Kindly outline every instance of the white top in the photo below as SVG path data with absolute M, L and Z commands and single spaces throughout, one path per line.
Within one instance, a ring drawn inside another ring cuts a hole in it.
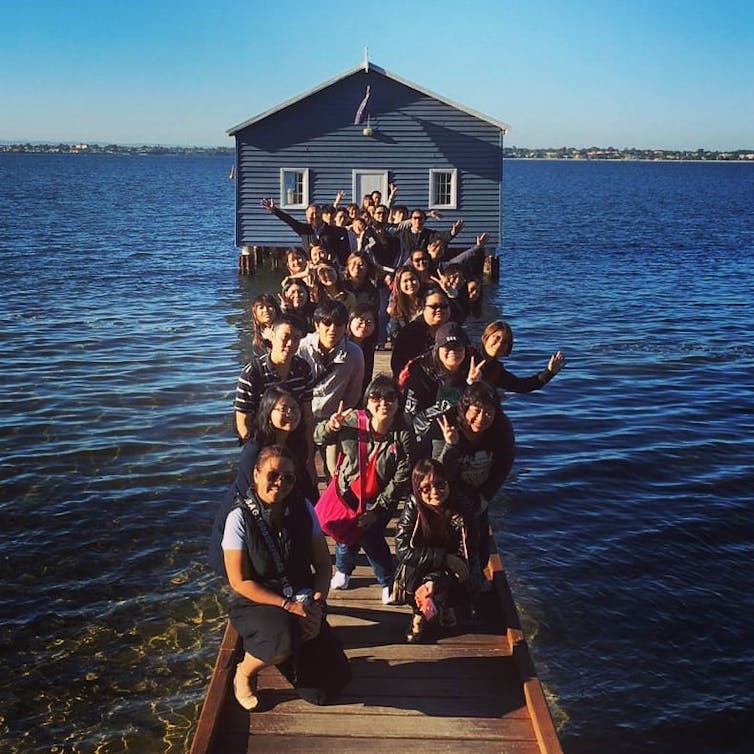
M 221 545 L 223 550 L 246 550 L 246 533 L 244 521 L 243 512 L 240 507 L 235 507 L 227 516 Z M 306 504 L 312 519 L 312 536 L 313 538 L 321 534 L 321 528 L 313 507 L 307 499 Z

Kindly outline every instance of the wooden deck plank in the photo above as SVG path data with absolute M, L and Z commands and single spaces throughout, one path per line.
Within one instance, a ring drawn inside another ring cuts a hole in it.
M 349 754 L 355 750 L 356 743 L 361 754 L 396 754 L 396 752 L 410 752 L 414 754 L 422 754 L 429 752 L 436 754 L 467 754 L 472 751 L 476 754 L 538 754 L 538 750 L 529 742 L 474 741 L 471 745 L 468 739 L 459 739 L 431 740 L 400 738 L 383 739 L 375 737 L 366 742 L 344 737 L 311 736 L 299 737 L 284 735 L 270 735 L 253 739 L 254 743 L 249 745 L 248 751 L 257 754 L 279 754 L 283 751 L 287 754 L 332 754 L 332 752 L 342 752 Z
M 496 669 L 485 677 L 444 677 L 439 675 L 402 677 L 400 681 L 401 695 L 405 697 L 444 697 L 451 696 L 455 699 L 481 699 L 498 693 L 501 680 L 504 682 L 516 680 L 512 677 L 502 678 Z M 383 703 L 383 697 L 391 697 L 395 694 L 396 686 L 394 674 L 390 672 L 368 676 L 362 675 L 351 682 L 340 697 L 342 703 L 352 703 L 369 698 L 371 703 Z M 281 698 L 299 699 L 285 678 L 278 673 L 272 673 L 260 679 L 260 687 L 263 693 L 279 693 Z M 503 669 L 503 674 L 510 676 L 515 673 L 515 669 L 507 662 Z M 520 700 L 523 705 L 523 695 L 519 694 Z M 287 693 L 288 697 L 284 696 L 283 692 Z
M 424 737 L 428 739 L 459 738 L 466 737 L 473 740 L 506 740 L 531 741 L 536 745 L 529 720 L 517 718 L 483 718 L 424 716 L 425 725 L 421 727 L 422 717 L 386 715 L 382 710 L 373 712 L 363 711 L 359 714 L 341 715 L 308 713 L 291 715 L 274 711 L 258 715 L 252 715 L 251 737 L 275 734 L 342 736 L 359 739 Z

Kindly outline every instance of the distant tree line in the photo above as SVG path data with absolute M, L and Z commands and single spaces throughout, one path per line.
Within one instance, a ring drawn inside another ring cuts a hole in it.
M 108 144 L 104 145 L 83 143 L 77 144 L 59 143 L 55 144 L 49 143 L 17 143 L 15 144 L 0 144 L 0 152 L 27 153 L 89 154 L 146 155 L 195 155 L 218 156 L 234 156 L 236 150 L 232 147 L 183 147 L 156 145 L 148 145 L 126 146 L 114 144 Z
M 513 159 L 549 159 L 572 160 L 665 160 L 674 161 L 696 160 L 709 161 L 754 161 L 754 149 L 742 149 L 733 151 L 699 150 L 674 150 L 650 149 L 602 147 L 576 148 L 571 147 L 549 148 L 537 148 L 505 147 L 503 157 Z
M 718 161 L 754 161 L 754 149 L 741 149 L 733 151 L 705 150 L 676 150 L 600 147 L 578 148 L 570 147 L 548 148 L 526 148 L 513 146 L 504 148 L 504 157 L 510 159 L 602 160 L 656 160 L 681 161 L 685 160 Z M 126 146 L 114 144 L 24 143 L 0 144 L 0 152 L 27 153 L 92 154 L 140 155 L 180 155 L 235 156 L 235 147 L 184 147 L 157 145 L 132 145 Z

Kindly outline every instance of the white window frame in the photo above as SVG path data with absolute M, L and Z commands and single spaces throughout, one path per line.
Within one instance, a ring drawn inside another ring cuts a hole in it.
M 457 209 L 457 192 L 458 172 L 457 168 L 442 168 L 438 169 L 429 169 L 429 194 L 428 209 Z M 450 174 L 450 203 L 446 204 L 439 203 L 435 201 L 435 176 L 439 174 Z
M 284 209 L 304 209 L 309 206 L 309 168 L 304 168 L 284 167 L 280 169 L 280 192 L 279 190 L 280 197 L 279 206 Z M 285 176 L 289 173 L 298 173 L 302 175 L 302 201 L 299 203 L 293 202 L 289 202 L 285 186 Z

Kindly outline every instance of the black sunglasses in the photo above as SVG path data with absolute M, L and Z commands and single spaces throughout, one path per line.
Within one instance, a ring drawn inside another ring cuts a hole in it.
M 295 474 L 289 473 L 281 473 L 274 470 L 266 471 L 266 478 L 269 484 L 274 484 L 278 482 L 282 484 L 291 485 L 296 482 L 296 478 Z
M 398 394 L 392 391 L 383 392 L 381 391 L 373 391 L 368 396 L 368 400 L 378 401 L 382 400 L 390 404 L 395 403 L 398 399 Z
M 319 323 L 323 324 L 326 328 L 334 325 L 338 327 L 346 325 L 345 321 L 333 318 L 328 317 L 324 317 L 319 319 Z

